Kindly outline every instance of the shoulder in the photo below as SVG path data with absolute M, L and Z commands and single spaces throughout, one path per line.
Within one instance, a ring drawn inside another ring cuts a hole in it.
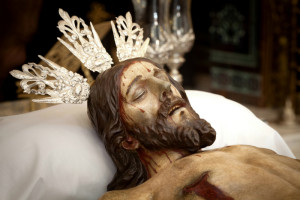
M 99 200 L 107 200 L 110 199 L 108 200 L 119 199 L 121 198 L 118 198 L 114 191 L 110 191 L 112 192 L 107 192 L 102 196 L 101 196 Z
M 191 162 L 200 161 L 202 162 L 216 159 L 219 161 L 221 161 L 225 159 L 236 159 L 247 158 L 251 156 L 255 156 L 256 157 L 260 155 L 264 155 L 266 154 L 271 155 L 275 155 L 277 154 L 273 151 L 268 149 L 260 148 L 248 145 L 231 145 L 233 146 L 228 146 L 211 150 L 201 151 L 190 155 L 180 159 L 175 162 L 181 163 L 179 162 Z
M 146 182 L 142 184 L 132 188 L 128 189 L 118 190 L 110 191 L 104 194 L 99 200 L 127 200 L 131 199 L 138 200 L 149 200 L 153 199 L 153 195 L 151 191 L 151 183 L 149 188 L 149 185 L 146 180 Z
M 124 200 L 128 199 L 127 190 L 117 190 L 115 191 L 110 191 L 105 193 L 99 200 Z
M 274 151 L 268 149 L 255 147 L 248 145 L 234 145 L 217 149 L 204 151 L 193 154 L 178 160 L 173 163 L 173 169 L 184 170 L 200 173 L 204 171 L 230 171 L 229 166 L 233 167 L 242 171 L 244 167 L 249 167 L 253 166 L 258 167 L 262 169 L 267 169 L 271 170 L 272 166 L 276 166 L 284 168 L 292 168 L 300 170 L 300 161 L 298 160 L 276 154 Z
M 270 156 L 275 156 L 279 155 L 277 154 L 272 150 L 264 148 L 261 148 L 249 145 L 231 145 L 233 146 L 228 146 L 211 150 L 200 152 L 194 155 L 206 155 L 210 157 L 212 156 L 220 158 L 229 158 L 227 157 L 236 158 L 246 158 L 248 159 L 249 157 Z

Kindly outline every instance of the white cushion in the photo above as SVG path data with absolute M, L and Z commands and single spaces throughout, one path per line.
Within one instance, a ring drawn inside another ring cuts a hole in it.
M 187 94 L 191 104 L 194 109 L 199 115 L 200 117 L 205 119 L 210 122 L 213 128 L 215 128 L 217 135 L 215 142 L 210 146 L 204 149 L 212 149 L 230 145 L 240 144 L 251 145 L 259 147 L 266 148 L 273 150 L 278 154 L 296 158 L 285 142 L 276 130 L 275 130 L 258 118 L 248 109 L 244 106 L 234 101 L 224 98 L 223 96 L 210 93 L 190 90 Z
M 11 200 L 31 199 L 56 200 L 97 199 L 106 191 L 106 187 L 115 172 L 115 168 L 92 127 L 87 116 L 86 103 L 81 105 L 70 105 L 64 104 L 25 114 L 6 117 L 0 117 L 0 199 Z M 257 118 L 245 107 L 235 102 L 215 94 L 197 91 L 186 91 L 193 107 L 200 116 L 210 122 L 217 132 L 217 138 L 214 144 L 206 149 L 222 147 L 227 145 L 242 144 L 247 144 L 271 149 L 282 155 L 295 158 L 287 145 L 276 131 Z

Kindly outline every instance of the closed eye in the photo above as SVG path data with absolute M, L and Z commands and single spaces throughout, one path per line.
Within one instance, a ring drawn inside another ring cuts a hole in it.
M 135 101 L 139 100 L 148 92 L 145 90 L 140 90 L 142 91 L 138 91 L 135 95 L 134 99 L 132 100 Z

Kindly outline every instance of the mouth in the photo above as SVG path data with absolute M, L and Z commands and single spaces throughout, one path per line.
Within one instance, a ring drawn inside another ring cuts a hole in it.
M 181 101 L 177 102 L 179 101 L 175 102 L 174 102 L 171 107 L 169 111 L 168 110 L 168 115 L 171 116 L 177 113 L 182 109 L 180 108 L 184 108 L 185 107 L 185 103 Z

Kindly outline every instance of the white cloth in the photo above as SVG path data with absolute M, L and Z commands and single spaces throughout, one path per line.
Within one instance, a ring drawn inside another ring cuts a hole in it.
M 230 145 L 242 144 L 255 146 L 270 149 L 281 155 L 284 155 L 292 158 L 296 158 L 278 132 L 257 117 L 248 109 L 244 106 L 234 101 L 224 98 L 223 96 L 210 93 L 190 90 L 191 91 L 187 91 L 188 97 L 192 106 L 199 116 L 207 120 L 217 132 L 217 136 L 215 142 L 210 146 L 204 149 L 212 149 Z
M 97 199 L 106 191 L 106 187 L 115 173 L 115 168 L 92 127 L 87 116 L 86 104 L 80 105 L 71 105 L 63 104 L 38 111 L 25 114 L 6 117 L 0 117 L 0 200 L 19 200 L 28 199 L 32 200 L 39 199 L 48 200 L 85 199 Z M 271 149 L 280 154 L 295 158 L 287 145 L 276 131 L 257 118 L 245 107 L 235 102 L 218 95 L 197 91 L 187 91 L 190 102 L 197 113 L 203 118 L 210 122 L 217 132 L 217 138 L 215 142 L 209 149 L 238 144 L 247 144 Z

